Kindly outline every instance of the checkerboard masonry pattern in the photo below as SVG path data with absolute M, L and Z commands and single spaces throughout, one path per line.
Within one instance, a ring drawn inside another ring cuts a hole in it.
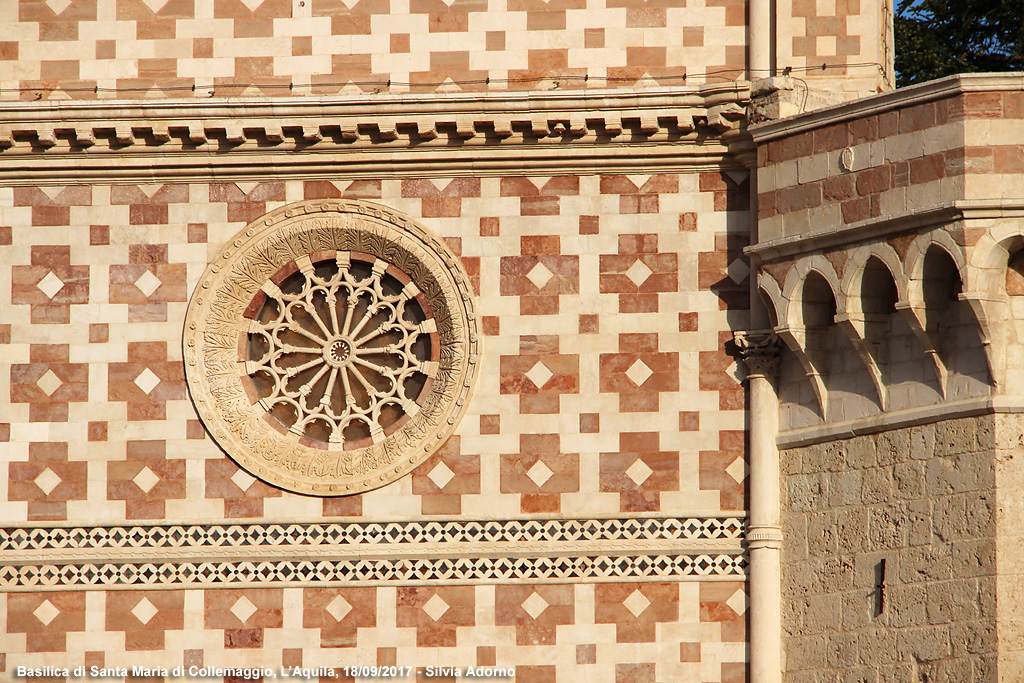
M 744 565 L 735 518 L 743 509 L 743 396 L 737 364 L 722 350 L 727 320 L 744 315 L 748 268 L 743 257 L 746 175 L 707 172 L 677 174 L 459 178 L 20 187 L 0 190 L 0 248 L 12 266 L 10 300 L 2 303 L 1 337 L 10 368 L 3 447 L 9 452 L 4 518 L 51 532 L 9 531 L 26 563 L 3 573 L 10 650 L 5 665 L 87 661 L 121 665 L 124 652 L 146 653 L 142 663 L 175 666 L 190 660 L 225 666 L 235 661 L 313 665 L 338 663 L 330 648 L 342 647 L 351 663 L 515 663 L 519 680 L 555 680 L 580 665 L 617 680 L 741 680 L 744 674 Z M 228 460 L 207 435 L 187 396 L 181 362 L 181 327 L 188 296 L 209 260 L 245 223 L 292 201 L 338 197 L 380 202 L 425 224 L 459 257 L 474 291 L 482 329 L 480 374 L 468 412 L 447 444 L 405 478 L 376 491 L 340 498 L 303 498 L 269 486 Z M 569 516 L 581 522 L 531 531 L 466 531 L 473 520 Z M 340 562 L 335 553 L 371 532 L 368 523 L 404 549 Z M 265 545 L 296 534 L 317 540 L 300 548 Z M 124 533 L 150 552 L 103 546 Z M 307 522 L 322 517 L 353 520 L 328 532 Z M 424 517 L 440 520 L 431 528 L 386 524 Z M 671 522 L 672 510 L 693 510 L 699 517 Z M 44 541 L 52 533 L 81 541 Z M 212 539 L 239 539 L 211 548 Z

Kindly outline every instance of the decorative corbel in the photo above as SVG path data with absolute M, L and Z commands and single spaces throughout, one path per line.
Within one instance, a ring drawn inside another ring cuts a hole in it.
M 906 301 L 900 301 L 895 304 L 895 309 L 904 317 L 912 331 L 919 341 L 932 362 L 942 398 L 946 398 L 947 387 L 948 369 L 938 349 L 937 345 L 927 330 L 927 321 L 922 307 L 914 305 Z
M 863 316 L 854 317 L 846 314 L 838 314 L 835 318 L 836 323 L 850 341 L 861 360 L 864 364 L 875 387 L 881 410 L 885 411 L 888 407 L 888 392 L 884 376 L 884 365 L 879 348 L 880 342 L 868 339 L 867 318 Z
M 990 376 L 994 384 L 998 387 L 1002 382 L 1001 370 L 1005 367 L 1004 357 L 1005 340 L 997 339 L 1005 326 L 1005 322 L 1008 317 L 1008 303 L 1006 295 L 997 295 L 973 291 L 959 293 L 959 300 L 967 303 L 977 323 Z
M 810 352 L 807 340 L 807 332 L 805 328 L 795 328 L 780 326 L 774 330 L 790 350 L 794 353 L 804 370 L 805 375 L 811 384 L 818 402 L 822 419 L 827 419 L 828 390 L 822 373 L 817 363 Z

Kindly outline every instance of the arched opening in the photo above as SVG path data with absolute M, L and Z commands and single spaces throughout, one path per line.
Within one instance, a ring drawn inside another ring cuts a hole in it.
M 934 245 L 925 253 L 922 271 L 922 292 L 925 310 L 926 330 L 947 369 L 947 400 L 988 394 L 992 385 L 978 323 L 968 303 L 959 299 L 964 287 L 954 259 L 941 247 Z
M 835 293 L 827 280 L 818 272 L 810 271 L 800 289 L 798 320 L 793 320 L 803 341 L 803 357 L 801 363 L 784 361 L 780 370 L 780 392 L 783 405 L 783 413 L 780 426 L 784 429 L 792 429 L 827 422 L 844 421 L 878 413 L 880 409 L 874 384 L 864 364 L 847 335 L 836 322 L 837 305 Z M 819 398 L 825 403 L 823 416 Z
M 1005 378 L 1007 390 L 1011 393 L 1019 393 L 1024 385 L 1024 244 L 1018 239 L 1015 244 L 1016 250 L 1009 254 L 1005 275 L 1005 289 L 1008 303 L 1007 307 L 1008 313 L 1005 360 L 1006 368 Z
M 887 401 L 887 410 L 897 410 L 936 403 L 942 400 L 941 390 L 931 360 L 911 327 L 908 318 L 897 311 L 898 290 L 892 273 L 879 257 L 871 257 L 865 265 L 860 288 L 860 302 L 864 319 L 864 334 L 872 355 L 879 369 Z
M 768 315 L 770 327 L 774 329 L 779 323 L 779 318 L 775 303 L 771 296 L 762 288 L 758 288 L 758 292 L 764 309 Z

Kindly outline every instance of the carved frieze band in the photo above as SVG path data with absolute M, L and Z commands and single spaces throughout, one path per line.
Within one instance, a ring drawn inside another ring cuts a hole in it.
M 0 589 L 15 590 L 131 586 L 168 587 L 279 583 L 366 583 L 475 582 L 525 579 L 547 581 L 634 579 L 641 580 L 732 578 L 745 575 L 746 559 L 740 544 L 746 529 L 741 518 L 661 518 L 594 520 L 429 521 L 425 522 L 326 524 L 170 525 L 113 527 L 0 528 L 0 548 L 7 560 L 0 567 Z

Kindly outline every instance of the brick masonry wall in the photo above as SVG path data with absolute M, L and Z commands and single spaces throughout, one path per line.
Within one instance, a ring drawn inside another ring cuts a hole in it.
M 785 542 L 783 552 L 784 632 L 788 683 L 831 681 L 996 681 L 997 617 L 995 418 L 990 416 L 952 420 L 782 451 Z M 884 600 L 879 604 L 880 562 L 885 561 Z
M 516 666 L 516 676 L 490 679 L 518 683 L 550 683 L 579 680 L 580 674 L 611 683 L 650 683 L 682 680 L 745 683 L 745 618 L 732 609 L 730 598 L 743 590 L 743 582 L 640 584 L 332 587 L 163 590 L 76 591 L 0 594 L 0 607 L 5 607 L 5 654 L 0 656 L 0 669 L 12 678 L 16 666 L 164 668 L 184 667 L 269 667 L 280 681 L 280 667 L 338 667 L 339 677 L 313 676 L 311 680 L 353 683 L 356 679 L 340 671 L 340 666 L 419 666 L 419 673 L 393 679 L 412 682 L 455 681 L 455 677 L 425 676 L 425 667 Z M 160 675 L 132 679 L 166 680 Z M 242 679 L 208 676 L 214 681 Z
M 776 4 L 777 28 L 777 62 L 779 70 L 789 67 L 811 87 L 832 91 L 848 98 L 868 95 L 893 88 L 891 67 L 892 39 L 889 23 L 892 12 L 892 0 L 779 0 Z
M 1018 187 L 1024 172 L 1021 160 L 1022 138 L 1020 120 L 1024 118 L 1024 92 L 991 92 L 966 94 L 824 126 L 759 146 L 758 205 L 762 241 L 902 213 L 913 207 L 933 206 L 956 199 L 990 197 L 1000 189 Z M 840 166 L 840 156 L 849 148 L 851 156 L 849 171 Z
M 0 0 L 0 99 L 79 98 L 126 96 L 168 97 L 257 95 L 268 96 L 388 91 L 412 92 L 549 89 L 559 80 L 562 87 L 637 87 L 687 85 L 746 77 L 746 4 L 741 0 L 514 0 L 359 0 L 347 3 L 328 0 L 119 0 L 115 3 L 92 0 Z M 778 68 L 792 67 L 816 87 L 841 91 L 849 98 L 889 88 L 885 80 L 891 53 L 886 17 L 890 7 L 860 0 L 782 0 L 778 12 Z

